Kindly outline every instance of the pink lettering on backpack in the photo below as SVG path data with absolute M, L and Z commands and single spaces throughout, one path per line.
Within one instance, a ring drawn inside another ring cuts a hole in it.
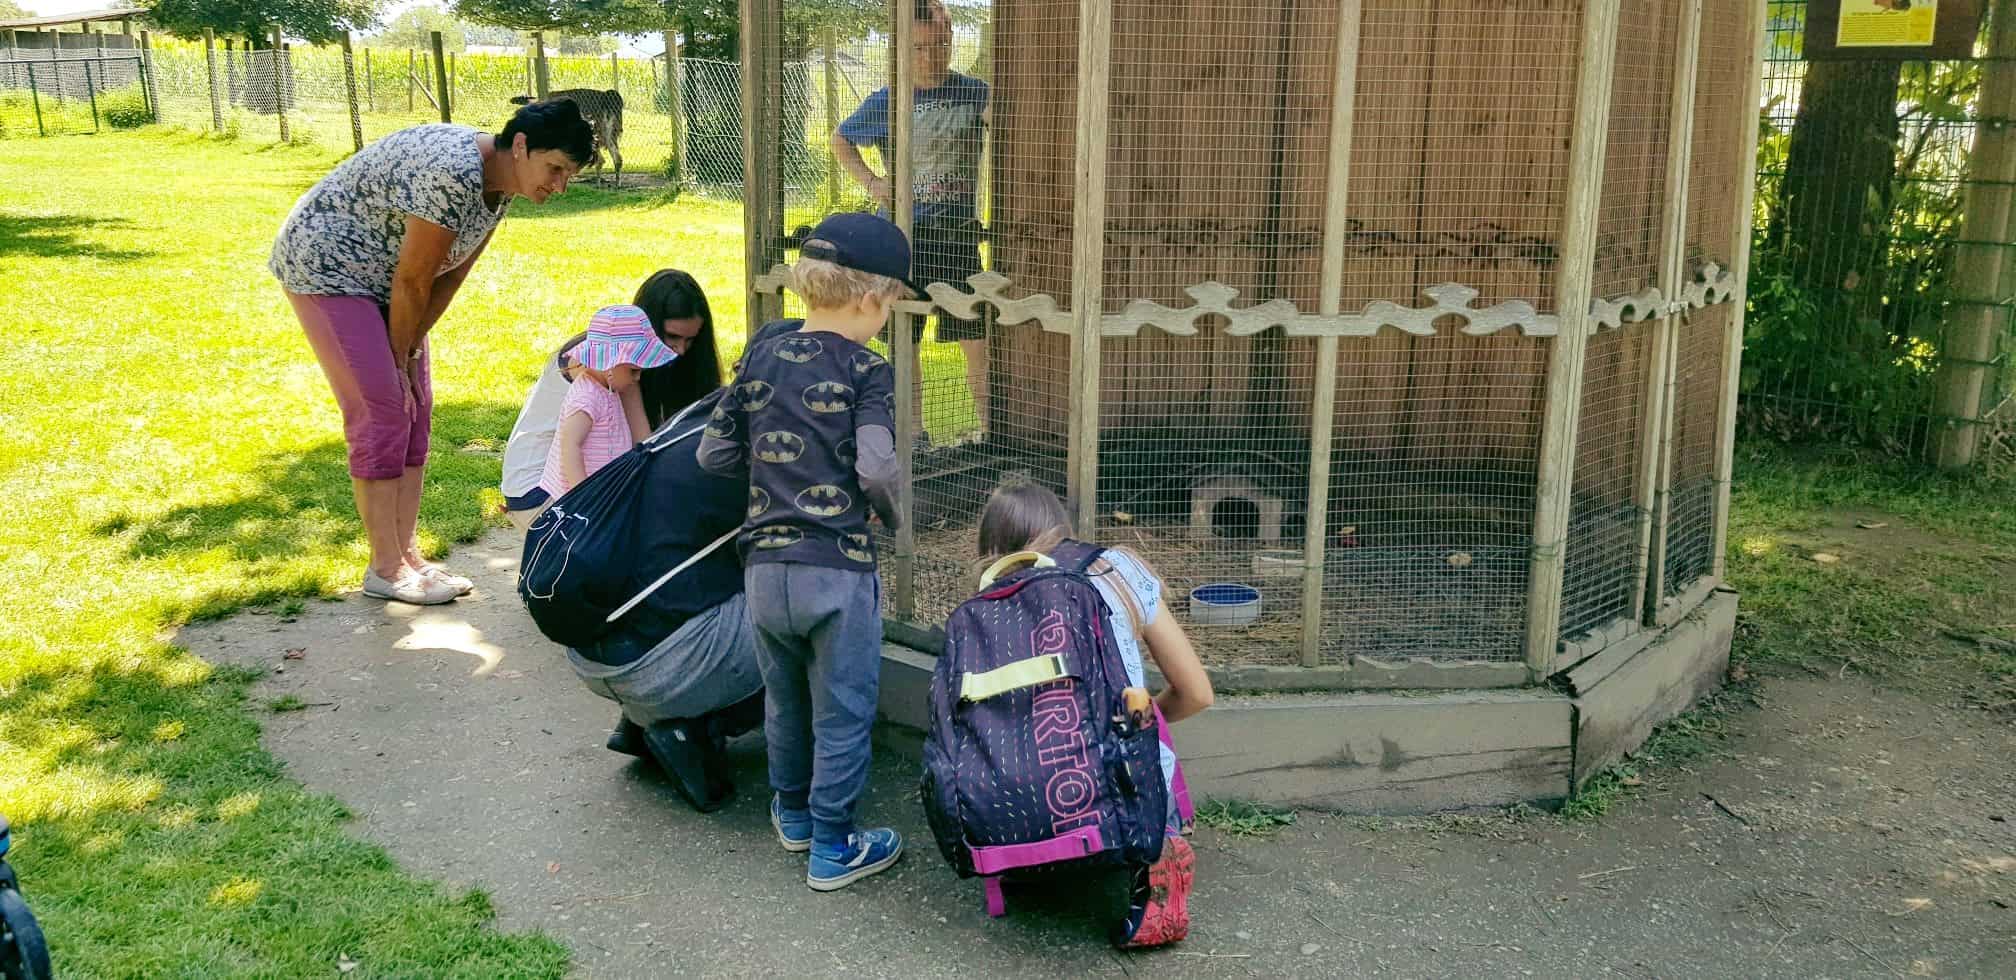
M 1045 785 L 1045 803 L 1052 817 L 1053 829 L 1060 834 L 1081 825 L 1096 824 L 1099 815 L 1093 806 L 1096 796 L 1096 783 L 1091 773 L 1074 680 L 1066 678 L 1045 687 L 1034 698 L 1032 719 L 1038 763 L 1050 772 Z M 1062 653 L 1068 649 L 1071 636 L 1063 612 L 1053 610 L 1046 612 L 1030 639 L 1036 656 Z

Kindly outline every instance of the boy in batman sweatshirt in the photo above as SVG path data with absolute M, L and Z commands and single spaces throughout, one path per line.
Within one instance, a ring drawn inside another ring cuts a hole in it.
M 809 311 L 797 330 L 765 328 L 745 355 L 734 385 L 710 419 L 697 455 L 703 467 L 720 475 L 749 477 L 749 509 L 739 544 L 745 568 L 746 594 L 765 686 L 772 822 L 786 851 L 809 852 L 807 882 L 813 890 L 832 891 L 890 867 L 902 854 L 902 837 L 891 828 L 857 829 L 854 809 L 867 784 L 871 730 L 877 704 L 882 633 L 876 558 L 868 522 L 871 510 L 893 531 L 901 518 L 894 503 L 901 476 L 893 448 L 894 373 L 886 360 L 863 345 L 884 327 L 893 302 L 917 293 L 909 284 L 910 248 L 899 228 L 871 214 L 840 214 L 821 222 L 804 244 L 792 280 Z

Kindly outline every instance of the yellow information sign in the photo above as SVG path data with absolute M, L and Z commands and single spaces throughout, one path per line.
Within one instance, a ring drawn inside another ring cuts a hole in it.
M 1842 48 L 1873 47 L 1912 47 L 1931 46 L 1934 42 L 1939 0 L 1841 0 L 1835 46 Z

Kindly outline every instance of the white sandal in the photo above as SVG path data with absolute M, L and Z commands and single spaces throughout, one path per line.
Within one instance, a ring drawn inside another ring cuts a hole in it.
M 362 590 L 365 595 L 385 600 L 417 605 L 436 605 L 454 601 L 459 595 L 452 587 L 418 574 L 403 574 L 395 581 L 388 581 L 371 569 L 367 569 L 363 582 Z

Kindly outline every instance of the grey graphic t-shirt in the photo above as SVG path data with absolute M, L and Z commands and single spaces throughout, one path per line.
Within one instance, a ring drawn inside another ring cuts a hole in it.
M 916 221 L 968 221 L 975 217 L 975 198 L 989 89 L 985 82 L 954 72 L 940 85 L 914 92 L 912 119 L 912 179 Z M 840 137 L 857 146 L 877 146 L 887 159 L 892 150 L 890 91 L 885 87 L 872 93 L 838 129 Z
M 788 562 L 872 572 L 875 556 L 867 522 L 872 509 L 893 526 L 894 459 L 891 450 L 893 370 L 877 353 L 842 336 L 828 332 L 774 331 L 767 327 L 747 353 L 733 387 L 711 417 L 698 453 L 702 466 L 722 475 L 749 474 L 748 514 L 739 543 L 745 565 L 761 562 Z
M 393 133 L 345 160 L 300 198 L 274 242 L 268 267 L 288 292 L 305 295 L 364 296 L 387 304 L 409 214 L 445 228 L 457 236 L 437 275 L 465 263 L 499 223 L 509 201 L 492 210 L 484 205 L 482 161 L 474 127 L 430 123 Z

